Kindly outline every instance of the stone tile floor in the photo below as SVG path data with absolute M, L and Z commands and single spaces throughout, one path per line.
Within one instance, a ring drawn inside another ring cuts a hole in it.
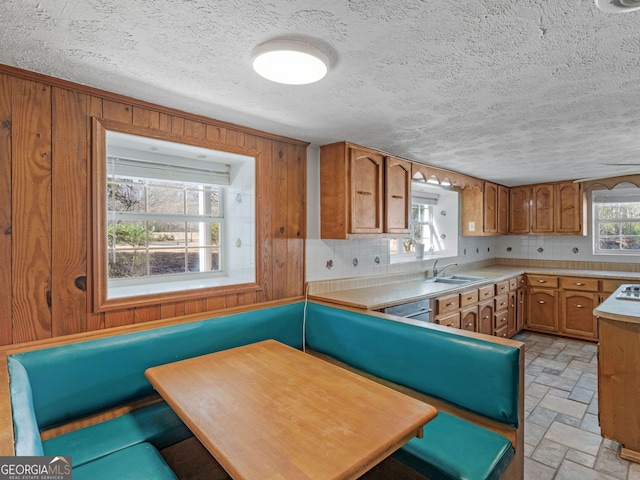
M 525 342 L 525 480 L 640 480 L 640 465 L 620 459 L 618 455 L 619 444 L 601 437 L 598 421 L 597 368 L 596 344 L 534 334 L 524 332 L 513 338 Z

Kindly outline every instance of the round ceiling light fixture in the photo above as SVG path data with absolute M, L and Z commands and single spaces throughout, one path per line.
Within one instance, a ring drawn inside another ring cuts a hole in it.
M 273 82 L 291 85 L 301 85 L 313 83 L 319 81 L 327 74 L 329 67 L 329 60 L 327 56 L 316 48 L 301 42 L 285 40 L 274 40 L 260 45 L 253 50 L 251 63 L 255 71 L 261 76 Z
M 640 0 L 595 0 L 595 5 L 601 10 L 608 13 L 625 13 L 640 10 Z

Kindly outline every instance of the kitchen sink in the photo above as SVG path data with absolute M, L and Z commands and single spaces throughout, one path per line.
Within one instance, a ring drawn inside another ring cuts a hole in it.
M 486 277 L 477 276 L 459 275 L 444 275 L 437 277 L 433 277 L 426 280 L 426 282 L 435 283 L 463 284 L 479 281 L 486 279 Z

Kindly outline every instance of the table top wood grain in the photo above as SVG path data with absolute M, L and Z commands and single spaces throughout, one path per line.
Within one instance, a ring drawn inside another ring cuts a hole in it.
M 260 342 L 147 369 L 145 374 L 157 390 L 232 478 L 260 480 L 279 479 L 348 479 L 357 478 L 395 451 L 414 436 L 421 436 L 423 425 L 438 415 L 434 407 L 349 371 L 273 340 Z

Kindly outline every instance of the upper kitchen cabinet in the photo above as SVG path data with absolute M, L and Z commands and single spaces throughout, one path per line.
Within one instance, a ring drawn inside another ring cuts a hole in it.
M 508 234 L 509 202 L 509 189 L 501 185 L 498 185 L 497 196 L 497 233 L 500 235 Z
M 384 207 L 385 233 L 404 234 L 409 232 L 409 218 L 411 206 L 411 189 L 412 167 L 411 162 L 392 157 L 385 157 L 385 209 Z
M 389 234 L 409 234 L 409 225 L 411 166 L 409 162 L 390 157 L 378 151 L 345 142 L 322 146 L 320 152 L 320 183 L 321 237 L 329 239 L 346 239 L 353 235 Z
M 579 183 L 573 182 L 563 182 L 555 185 L 555 232 L 563 234 L 586 234 L 585 227 L 586 225 L 584 208 L 583 193 Z
M 482 189 L 474 188 L 464 188 L 461 193 L 462 209 L 462 235 L 469 236 L 498 235 L 497 234 L 507 233 L 506 228 L 507 221 L 506 218 L 507 208 L 505 205 L 505 194 L 508 190 L 504 187 L 491 182 L 484 181 L 482 185 Z
M 513 234 L 524 234 L 530 232 L 530 217 L 531 189 L 529 186 L 523 186 L 519 187 L 511 187 L 509 190 L 509 232 Z
M 584 208 L 583 196 L 579 184 L 571 181 L 546 184 L 540 184 L 512 187 L 509 190 L 510 203 L 509 208 L 509 233 L 514 234 L 567 235 L 585 235 Z
M 531 221 L 531 232 L 536 233 L 549 234 L 554 232 L 554 186 L 550 184 L 539 184 L 533 186 L 531 190 L 532 202 Z

